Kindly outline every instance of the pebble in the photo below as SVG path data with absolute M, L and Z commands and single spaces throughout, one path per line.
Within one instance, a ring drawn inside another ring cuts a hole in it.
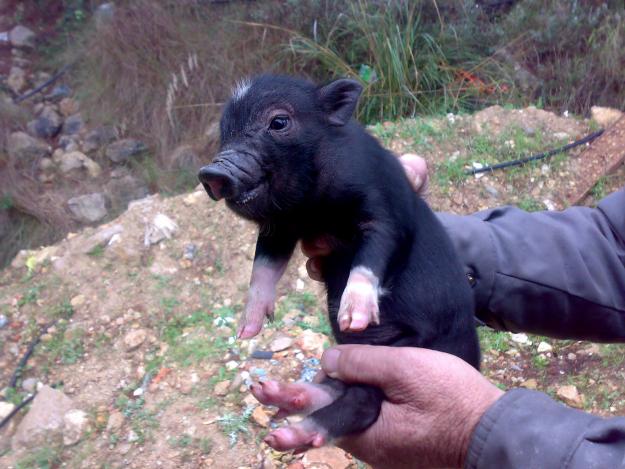
M 239 367 L 239 363 L 233 360 L 229 361 L 225 364 L 226 369 L 231 371 L 232 370 L 236 369 Z
M 293 343 L 293 339 L 286 336 L 275 338 L 270 345 L 270 350 L 275 353 L 275 352 L 279 352 L 290 348 Z
M 576 354 L 571 352 L 567 354 L 567 359 L 571 361 L 577 360 L 575 359 L 577 358 Z
M 528 337 L 525 333 L 519 333 L 517 334 L 511 334 L 511 340 L 519 344 L 526 345 L 531 345 L 531 343 Z
M 579 408 L 583 408 L 583 397 L 579 393 L 577 388 L 573 385 L 566 385 L 558 388 L 556 394 L 557 396 L 567 404 L 573 407 Z
M 22 387 L 26 392 L 31 393 L 35 391 L 37 387 L 37 385 L 39 381 L 37 378 L 32 377 L 28 378 L 27 378 L 22 381 Z
M 3 401 L 0 401 L 0 420 L 5 418 L 6 417 L 12 412 L 15 407 L 16 406 L 12 403 Z
M 542 341 L 538 344 L 537 351 L 538 353 L 551 352 L 553 349 L 551 345 L 543 341 Z
M 2 314 L 0 314 L 0 329 L 6 326 L 9 322 L 9 321 L 6 315 Z
M 107 422 L 106 431 L 110 433 L 115 433 L 119 431 L 123 425 L 125 418 L 122 413 L 118 411 L 113 411 L 110 415 Z
M 262 406 L 257 406 L 254 410 L 251 416 L 254 422 L 260 426 L 266 428 L 268 427 L 271 420 L 271 418 L 265 411 Z
M 130 430 L 127 436 L 127 440 L 130 444 L 139 440 L 139 436 L 138 435 L 134 430 Z
M 215 385 L 213 390 L 215 395 L 220 396 L 225 396 L 228 392 L 230 385 L 230 380 L 227 380 L 219 382 Z
M 533 390 L 537 389 L 537 386 L 538 384 L 536 379 L 531 378 L 527 380 L 520 384 L 520 386 L 524 388 Z
M 141 346 L 147 337 L 147 333 L 145 329 L 135 329 L 126 334 L 124 338 L 124 343 L 127 351 L 132 351 L 136 349 Z

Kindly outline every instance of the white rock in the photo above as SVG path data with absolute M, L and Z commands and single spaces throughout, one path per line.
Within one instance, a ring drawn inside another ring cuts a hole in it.
M 0 420 L 4 419 L 6 417 L 12 412 L 15 407 L 16 406 L 12 403 L 3 401 L 0 401 Z
M 516 334 L 511 334 L 511 340 L 517 343 L 524 345 L 530 345 L 531 343 L 528 337 L 525 333 L 518 333 Z
M 551 352 L 553 349 L 551 345 L 543 341 L 542 341 L 538 344 L 537 351 L 538 353 Z
M 287 349 L 292 346 L 293 340 L 289 337 L 283 336 L 275 339 L 271 342 L 270 347 L 271 352 L 279 352 Z
M 156 244 L 164 239 L 170 239 L 179 229 L 177 224 L 170 218 L 166 214 L 158 213 L 154 218 L 151 223 L 146 224 L 146 228 L 144 236 L 144 242 L 145 246 L 149 246 L 153 244 Z
M 65 446 L 70 446 L 76 444 L 80 440 L 88 426 L 88 417 L 85 411 L 77 409 L 73 409 L 64 414 L 64 421 L 63 442 Z
M 28 28 L 21 25 L 16 25 L 9 33 L 8 37 L 10 42 L 13 47 L 22 48 L 30 48 L 34 47 L 35 43 L 35 33 Z

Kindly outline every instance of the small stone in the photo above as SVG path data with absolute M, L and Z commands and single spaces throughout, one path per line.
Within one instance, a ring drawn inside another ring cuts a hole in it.
M 275 353 L 275 352 L 279 352 L 290 348 L 293 342 L 291 338 L 286 336 L 282 336 L 275 339 L 271 342 L 270 346 L 270 350 Z
M 567 354 L 567 359 L 571 361 L 575 361 L 577 358 L 576 354 L 571 352 Z
M 46 143 L 23 132 L 17 132 L 10 133 L 7 144 L 7 151 L 9 155 L 14 161 L 18 162 L 22 159 L 24 164 L 32 164 L 32 162 L 37 160 L 46 156 L 51 152 L 51 148 Z
M 29 49 L 35 47 L 35 40 L 36 36 L 34 32 L 28 28 L 24 26 L 20 25 L 16 25 L 13 29 L 10 30 L 8 37 L 9 41 L 13 47 Z
M 326 336 L 320 333 L 317 333 L 311 330 L 307 329 L 302 332 L 297 339 L 297 343 L 301 349 L 314 355 L 320 358 L 323 353 L 326 344 L 328 340 Z
M 327 447 L 315 448 L 311 449 L 306 452 L 302 460 L 304 467 L 314 468 L 319 467 L 337 469 L 346 469 L 350 467 L 352 462 L 346 455 L 344 451 L 336 447 L 325 446 Z
M 263 408 L 262 406 L 257 406 L 254 410 L 251 416 L 253 421 L 262 427 L 267 428 L 271 420 L 271 418 Z
M 50 93 L 46 96 L 46 100 L 53 101 L 57 101 L 60 99 L 68 97 L 70 95 L 71 89 L 66 84 L 60 84 L 62 85 L 55 86 Z
M 50 158 L 45 157 L 40 160 L 40 162 L 39 166 L 42 171 L 46 172 L 51 171 L 54 167 L 55 166 L 53 160 Z
M 191 244 L 186 244 L 184 247 L 183 257 L 188 260 L 192 260 L 196 257 L 198 250 L 197 245 L 190 243 Z
M 177 224 L 170 218 L 166 214 L 158 213 L 154 218 L 151 223 L 147 225 L 144 237 L 144 245 L 147 246 L 158 243 L 164 239 L 170 239 L 179 229 Z
M 59 109 L 62 115 L 67 117 L 78 112 L 79 108 L 78 101 L 72 98 L 66 97 L 61 100 L 59 104 Z
M 4 401 L 0 401 L 0 420 L 4 419 L 6 417 L 14 410 L 15 406 L 13 403 L 8 402 Z
M 85 411 L 77 409 L 73 409 L 64 414 L 64 421 L 63 442 L 65 446 L 70 446 L 79 442 L 88 427 L 88 417 Z
M 539 353 L 551 352 L 553 349 L 551 345 L 543 341 L 542 341 L 538 344 L 537 351 Z
M 570 137 L 568 133 L 564 132 L 557 132 L 553 134 L 553 137 L 558 140 L 568 140 Z
M 21 67 L 12 66 L 10 69 L 8 78 L 7 79 L 7 85 L 14 93 L 19 94 L 21 90 L 25 87 L 26 83 L 26 76 L 24 71 Z
M 115 140 L 117 135 L 114 127 L 110 126 L 101 126 L 88 132 L 85 136 L 82 148 L 86 152 L 90 152 L 96 150 L 100 147 L 108 144 Z
M 147 333 L 145 329 L 135 329 L 126 334 L 124 338 L 125 350 L 128 351 L 132 351 L 136 349 L 141 346 L 147 337 Z
M 82 152 L 76 151 L 72 151 L 63 154 L 60 158 L 59 168 L 61 172 L 66 173 L 83 168 L 83 163 L 86 157 Z
M 593 343 L 588 346 L 581 351 L 583 353 L 587 355 L 600 355 L 601 351 L 601 349 L 598 344 Z
M 488 185 L 486 185 L 485 188 L 486 192 L 488 192 L 493 198 L 497 198 L 499 197 L 499 193 L 497 189 L 492 186 Z
M 39 382 L 38 378 L 31 377 L 27 378 L 22 381 L 22 387 L 26 392 L 31 393 L 35 391 Z
M 141 153 L 147 150 L 147 148 L 143 142 L 133 139 L 124 139 L 112 143 L 107 146 L 105 153 L 108 158 L 115 163 L 121 163 L 127 161 L 130 157 Z
M 107 422 L 106 431 L 109 433 L 117 433 L 122 428 L 125 418 L 122 413 L 118 411 L 113 411 L 110 415 Z
M 591 106 L 591 115 L 592 119 L 604 129 L 610 126 L 620 119 L 625 115 L 622 111 L 612 108 L 596 106 Z
M 36 137 L 46 139 L 56 136 L 60 130 L 62 125 L 62 120 L 60 116 L 52 106 L 45 106 L 38 117 L 27 124 L 27 128 L 30 134 Z
M 512 341 L 513 341 L 522 345 L 530 345 L 531 343 L 529 340 L 528 336 L 524 333 L 518 333 L 516 334 L 511 334 L 510 336 Z
M 6 315 L 2 314 L 0 314 L 0 329 L 1 329 L 6 326 L 9 322 L 9 321 Z
M 139 436 L 138 435 L 134 430 L 130 430 L 127 436 L 127 441 L 128 443 L 132 443 L 137 441 L 139 440 Z
M 579 408 L 583 408 L 583 397 L 579 393 L 577 388 L 573 385 L 566 385 L 558 388 L 556 392 L 556 395 L 567 404 L 573 407 Z
M 64 123 L 62 127 L 62 133 L 65 135 L 74 135 L 80 133 L 84 126 L 84 121 L 80 113 L 76 113 L 66 118 Z
M 70 211 L 78 221 L 86 223 L 93 223 L 98 221 L 105 217 L 108 212 L 107 207 L 107 200 L 105 195 L 101 193 L 93 193 L 72 198 L 68 200 L 67 204 Z
M 214 387 L 213 391 L 215 395 L 220 396 L 225 396 L 228 392 L 230 384 L 230 380 L 226 380 L 224 381 L 218 382 Z
M 239 363 L 233 360 L 229 361 L 225 364 L 226 369 L 231 371 L 238 368 L 239 367 Z
M 91 178 L 95 178 L 99 176 L 100 175 L 102 170 L 100 165 L 91 159 L 87 157 L 84 158 L 83 165 L 85 169 L 86 169 L 88 174 Z
M 537 389 L 537 387 L 538 383 L 537 383 L 536 379 L 531 378 L 527 380 L 520 384 L 520 386 L 524 388 L 533 390 Z

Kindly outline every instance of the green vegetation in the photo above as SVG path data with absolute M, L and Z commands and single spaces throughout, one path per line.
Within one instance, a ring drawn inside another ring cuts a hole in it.
M 228 413 L 218 418 L 217 421 L 222 431 L 228 438 L 231 446 L 234 446 L 238 440 L 239 434 L 249 435 L 250 431 L 248 427 L 249 420 L 254 408 L 251 406 L 243 410 L 241 414 Z
M 137 436 L 137 444 L 143 444 L 147 438 L 151 437 L 152 433 L 159 425 L 157 417 L 157 412 L 149 410 L 145 408 L 145 401 L 143 397 L 139 397 L 135 399 L 130 398 L 125 394 L 121 394 L 116 400 L 115 405 L 124 415 L 129 421 L 132 429 Z M 130 391 L 138 386 L 127 387 L 126 393 Z
M 510 349 L 510 340 L 508 332 L 502 332 L 496 331 L 487 327 L 480 327 L 478 330 L 478 338 L 479 336 L 481 350 L 485 352 L 490 350 L 494 350 L 501 353 L 505 352 Z
M 44 447 L 34 450 L 29 454 L 17 462 L 16 469 L 51 469 L 59 466 L 62 462 L 61 457 L 62 448 L 45 446 Z
M 517 206 L 521 209 L 530 212 L 545 210 L 545 205 L 541 202 L 536 200 L 529 196 L 526 196 L 518 202 Z

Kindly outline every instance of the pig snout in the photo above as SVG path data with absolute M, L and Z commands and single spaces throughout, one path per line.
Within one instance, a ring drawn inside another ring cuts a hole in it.
M 201 168 L 198 177 L 210 197 L 214 200 L 219 200 L 223 198 L 228 198 L 237 197 L 239 190 L 237 180 L 224 168 L 217 164 L 211 164 Z

